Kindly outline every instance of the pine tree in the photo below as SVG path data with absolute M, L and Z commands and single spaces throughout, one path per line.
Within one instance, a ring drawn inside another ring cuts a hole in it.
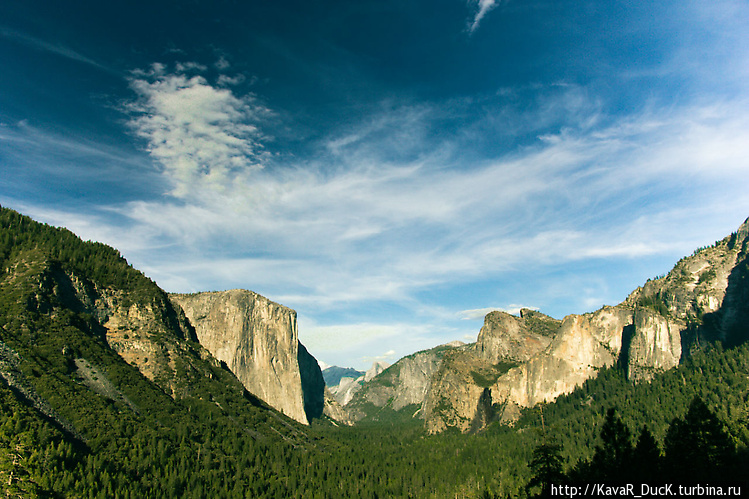
M 563 470 L 562 448 L 553 437 L 547 436 L 546 432 L 544 427 L 542 443 L 534 449 L 532 458 L 529 465 L 533 475 L 527 486 L 529 493 L 533 489 L 541 489 L 535 497 L 547 498 L 552 496 L 552 485 L 562 485 L 566 480 Z
M 624 483 L 628 481 L 632 473 L 632 462 L 633 450 L 630 430 L 620 419 L 614 407 L 608 409 L 600 433 L 601 444 L 597 445 L 592 459 L 585 473 L 589 479 L 596 479 L 613 484 Z
M 656 483 L 662 479 L 661 470 L 661 452 L 657 442 L 645 423 L 642 428 L 635 447 L 633 453 L 632 476 L 639 482 L 652 484 Z
M 711 411 L 699 397 L 695 397 L 683 419 L 678 418 L 674 419 L 667 432 L 665 439 L 665 466 L 670 479 L 682 483 L 695 483 L 728 478 L 727 473 L 735 452 L 735 447 L 719 418 Z

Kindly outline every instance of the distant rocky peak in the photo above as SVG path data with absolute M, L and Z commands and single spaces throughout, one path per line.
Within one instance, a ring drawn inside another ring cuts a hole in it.
M 364 379 L 365 383 L 369 381 L 378 375 L 390 366 L 390 364 L 386 362 L 382 361 L 375 361 L 370 368 L 365 372 Z

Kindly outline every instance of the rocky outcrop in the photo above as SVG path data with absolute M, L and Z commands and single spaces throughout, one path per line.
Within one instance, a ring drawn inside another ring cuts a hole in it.
M 370 381 L 390 367 L 389 363 L 381 361 L 375 361 L 369 369 L 365 372 L 363 381 L 368 382 Z
M 324 383 L 320 369 L 316 361 L 298 341 L 296 312 L 251 291 L 235 289 L 230 291 L 187 294 L 170 294 L 171 300 L 181 308 L 194 326 L 199 342 L 219 360 L 224 362 L 250 392 L 286 415 L 300 422 L 307 424 L 311 418 L 318 417 L 324 412 Z
M 457 428 L 465 432 L 470 430 L 479 406 L 479 401 L 485 389 L 493 385 L 496 381 L 500 373 L 494 370 L 493 366 L 470 350 L 454 350 L 445 354 L 437 369 L 431 379 L 424 396 L 421 412 L 427 430 L 432 433 L 440 432 L 450 427 Z
M 524 362 L 547 347 L 561 322 L 544 314 L 528 309 L 521 309 L 519 317 L 500 311 L 495 311 L 486 315 L 484 324 L 479 333 L 474 349 L 479 356 L 491 362 L 510 361 Z
M 688 354 L 689 350 L 699 346 L 700 342 L 719 340 L 729 344 L 737 344 L 747 339 L 744 324 L 749 315 L 748 309 L 749 287 L 746 280 L 749 267 L 747 260 L 747 246 L 749 242 L 749 218 L 735 232 L 714 245 L 699 250 L 689 257 L 682 258 L 666 276 L 648 282 L 634 291 L 623 303 L 629 306 L 650 308 L 662 315 L 691 326 L 689 333 L 682 341 L 684 352 Z
M 622 334 L 620 359 L 629 379 L 636 381 L 651 379 L 654 374 L 674 367 L 679 364 L 682 354 L 681 338 L 682 332 L 686 332 L 686 323 L 677 319 L 665 317 L 650 309 L 638 307 L 633 310 L 632 325 L 624 329 Z
M 340 379 L 338 384 L 327 388 L 328 388 L 333 398 L 342 406 L 344 406 L 350 402 L 356 392 L 360 390 L 363 385 L 364 379 L 364 374 L 362 374 L 356 378 L 345 376 Z
M 648 309 L 617 306 L 603 308 L 593 313 L 568 316 L 563 320 L 552 338 L 548 338 L 547 346 L 522 361 L 528 352 L 523 341 L 520 349 L 500 356 L 479 347 L 462 353 L 462 358 L 446 361 L 432 381 L 432 387 L 424 407 L 427 428 L 434 433 L 452 425 L 466 432 L 473 427 L 477 408 L 485 406 L 479 403 L 485 389 L 489 389 L 495 416 L 508 422 L 513 420 L 521 408 L 556 399 L 559 395 L 571 392 L 576 387 L 597 374 L 598 369 L 622 362 L 632 380 L 648 379 L 656 372 L 668 369 L 678 364 L 681 352 L 679 332 L 685 327 L 685 323 L 665 318 Z M 514 329 L 519 322 L 504 318 L 502 322 L 511 324 Z M 506 330 L 494 329 L 502 337 L 507 337 Z M 491 318 L 487 323 L 496 323 Z
M 127 362 L 138 369 L 142 374 L 174 398 L 186 396 L 190 390 L 185 374 L 194 375 L 196 371 L 190 360 L 194 354 L 207 358 L 211 356 L 205 351 L 193 351 L 197 344 L 188 342 L 197 340 L 194 330 L 182 312 L 174 307 L 164 292 L 151 282 L 136 290 L 128 290 L 103 285 L 88 279 L 69 269 L 64 269 L 58 261 L 43 259 L 36 262 L 40 270 L 33 278 L 39 288 L 33 307 L 54 317 L 66 310 L 80 314 L 86 314 L 89 318 L 85 326 L 91 334 L 104 341 Z M 13 265 L 7 278 L 11 280 L 22 277 L 23 257 Z M 178 369 L 183 370 L 183 375 L 178 374 Z
M 674 367 L 693 349 L 708 341 L 719 340 L 731 344 L 749 340 L 749 265 L 746 260 L 749 241 L 749 219 L 732 235 L 681 260 L 668 275 L 647 283 L 633 292 L 622 304 L 582 315 L 570 315 L 560 322 L 533 311 L 523 311 L 519 318 L 500 312 L 489 313 L 473 348 L 446 357 L 432 379 L 423 407 L 427 430 L 437 432 L 453 426 L 465 431 L 475 430 L 493 418 L 511 422 L 517 417 L 521 408 L 556 399 L 559 395 L 568 393 L 596 374 L 598 370 L 618 363 L 633 382 L 650 380 L 654 374 Z
M 324 395 L 324 407 L 323 414 L 333 420 L 334 424 L 343 424 L 349 426 L 353 424 L 353 422 L 349 417 L 347 412 L 335 398 L 329 389 L 325 386 Z
M 596 312 L 580 316 L 574 315 L 565 318 L 553 340 L 547 349 L 521 365 L 508 371 L 492 389 L 493 399 L 513 411 L 512 406 L 529 407 L 537 403 L 553 400 L 561 394 L 570 392 L 589 378 L 595 376 L 599 368 L 613 365 L 618 361 L 621 348 L 621 339 L 623 330 L 631 324 L 631 311 L 618 307 L 605 307 Z M 511 414 L 503 414 L 504 419 L 508 420 Z
M 185 350 L 184 339 L 195 339 L 194 331 L 182 314 L 174 309 L 167 298 L 147 303 L 128 303 L 122 299 L 119 291 L 103 290 L 96 301 L 95 311 L 100 315 L 108 344 L 128 363 L 137 367 L 144 376 L 160 385 L 169 387 L 172 396 L 177 397 L 184 395 L 182 382 L 177 377 L 177 359 L 181 358 Z M 172 337 L 174 332 L 181 333 L 177 338 Z

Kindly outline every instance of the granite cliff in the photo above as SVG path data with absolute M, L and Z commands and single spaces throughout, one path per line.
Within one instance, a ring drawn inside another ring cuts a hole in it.
M 312 419 L 322 416 L 325 402 L 323 377 L 317 362 L 298 340 L 296 312 L 251 291 L 235 289 L 221 292 L 208 292 L 189 294 L 170 294 L 170 299 L 182 310 L 194 326 L 199 342 L 219 360 L 225 363 L 249 391 L 289 417 L 306 424 Z
M 146 497 L 153 494 L 154 483 L 159 482 L 164 496 L 178 497 L 192 491 L 205 496 L 204 490 L 218 493 L 223 484 L 231 484 L 243 497 L 260 476 L 277 476 L 267 463 L 263 449 L 312 449 L 316 444 L 306 428 L 254 397 L 222 363 L 197 341 L 195 329 L 162 289 L 131 265 L 116 250 L 103 244 L 83 241 L 68 230 L 42 224 L 0 206 L 0 414 L 3 420 L 3 443 L 0 447 L 4 491 L 11 497 L 80 497 L 92 495 Z M 193 481 L 171 489 L 162 478 L 168 474 Z
M 486 318 L 476 343 L 472 347 L 446 355 L 431 380 L 422 408 L 427 429 L 435 433 L 452 426 L 464 431 L 478 430 L 493 420 L 514 421 L 521 408 L 556 399 L 597 374 L 598 369 L 619 363 L 632 382 L 647 381 L 656 373 L 674 367 L 693 350 L 717 340 L 732 345 L 748 340 L 746 323 L 749 316 L 749 267 L 747 260 L 749 237 L 749 219 L 734 234 L 679 261 L 668 275 L 650 281 L 633 292 L 623 303 L 583 315 L 570 315 L 559 321 L 533 311 L 523 310 L 519 318 L 500 312 L 491 312 Z

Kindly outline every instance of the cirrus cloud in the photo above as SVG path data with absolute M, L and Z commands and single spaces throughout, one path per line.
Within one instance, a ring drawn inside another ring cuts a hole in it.
M 478 9 L 474 16 L 469 29 L 470 32 L 474 32 L 478 28 L 479 24 L 489 11 L 497 7 L 501 0 L 469 0 L 469 4 L 477 4 Z

